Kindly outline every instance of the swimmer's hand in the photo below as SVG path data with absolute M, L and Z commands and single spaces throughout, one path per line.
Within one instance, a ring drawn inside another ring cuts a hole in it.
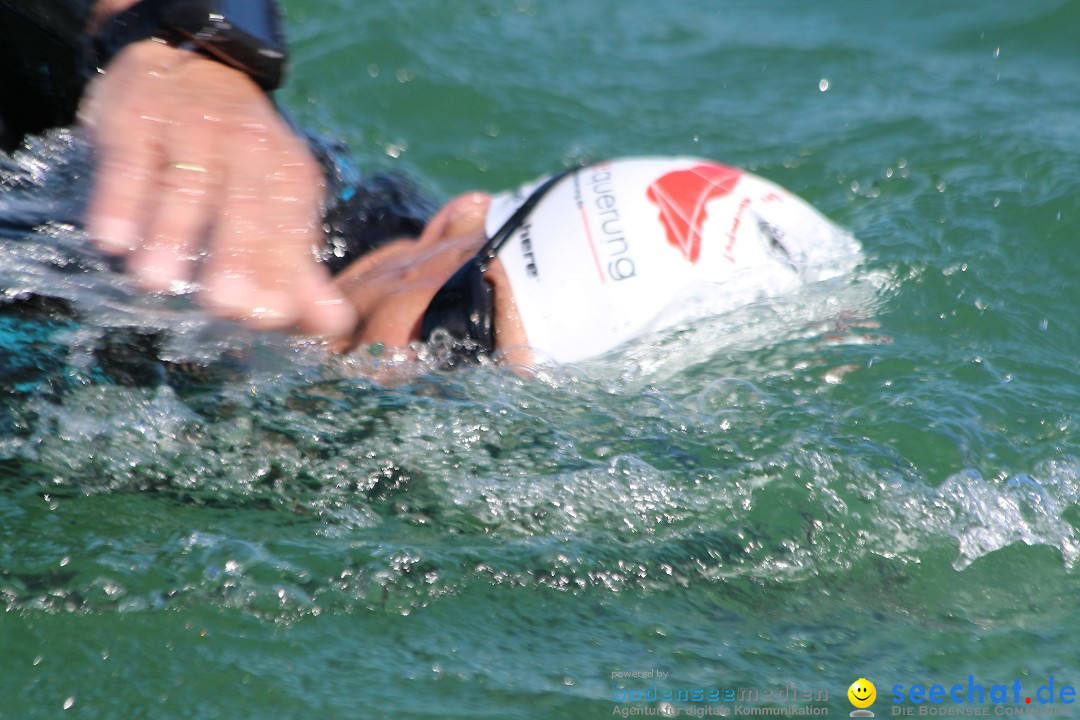
M 128 268 L 148 290 L 179 290 L 192 278 L 198 279 L 199 299 L 216 314 L 237 319 L 259 329 L 293 329 L 338 338 L 353 331 L 354 312 L 311 252 L 320 237 L 323 180 L 316 160 L 253 81 L 241 72 L 197 54 L 145 40 L 125 48 L 92 83 L 80 109 L 80 119 L 89 129 L 98 153 L 98 172 L 87 216 L 88 229 L 103 251 L 126 256 Z

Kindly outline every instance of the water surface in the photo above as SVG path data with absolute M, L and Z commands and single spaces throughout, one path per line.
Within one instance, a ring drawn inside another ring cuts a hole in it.
M 296 67 L 283 101 L 307 127 L 351 144 L 362 169 L 402 169 L 440 198 L 471 188 L 505 189 L 573 161 L 632 154 L 695 154 L 746 167 L 801 194 L 861 239 L 867 261 L 850 277 L 648 340 L 603 361 L 524 376 L 492 368 L 378 384 L 359 371 L 367 361 L 328 359 L 318 348 L 222 326 L 177 303 L 135 296 L 90 255 L 67 217 L 37 230 L 11 230 L 17 219 L 54 217 L 41 193 L 5 194 L 1 273 L 7 294 L 42 287 L 80 307 L 77 319 L 26 302 L 0 313 L 0 565 L 1 717 L 582 718 L 613 716 L 614 673 L 662 669 L 660 688 L 825 688 L 830 715 L 847 715 L 846 687 L 862 676 L 878 685 L 877 715 L 890 713 L 892 685 L 1021 682 L 1024 688 L 1080 683 L 1078 592 L 1077 328 L 1080 137 L 1075 3 L 795 2 L 657 4 L 608 0 L 569 4 L 520 1 L 365 3 L 289 1 Z M 164 358 L 213 364 L 188 385 L 145 382 L 143 365 L 124 354 L 164 328 Z M 55 186 L 69 139 L 59 135 L 21 157 L 55 193 L 85 191 Z

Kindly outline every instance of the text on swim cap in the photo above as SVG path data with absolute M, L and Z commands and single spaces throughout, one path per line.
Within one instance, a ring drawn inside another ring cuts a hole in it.
M 597 258 L 599 264 L 603 263 L 606 268 L 606 276 L 615 281 L 625 280 L 636 276 L 636 266 L 630 254 L 630 246 L 624 232 L 622 219 L 613 186 L 610 165 L 605 163 L 589 168 L 587 180 L 590 195 L 588 205 L 595 209 L 599 231 L 597 239 L 598 251 L 603 258 Z M 586 204 L 578 178 L 575 176 L 575 199 L 582 212 L 587 229 L 589 224 L 585 210 Z

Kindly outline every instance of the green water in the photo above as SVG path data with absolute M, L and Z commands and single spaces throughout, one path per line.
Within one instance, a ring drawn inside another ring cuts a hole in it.
M 634 154 L 696 154 L 749 168 L 805 197 L 861 239 L 867 260 L 851 278 L 638 344 L 606 362 L 546 371 L 531 379 L 496 370 L 425 376 L 379 388 L 346 363 L 276 338 L 236 340 L 261 360 L 243 376 L 189 394 L 108 384 L 92 373 L 96 329 L 1 317 L 3 384 L 0 447 L 0 718 L 612 718 L 616 688 L 613 673 L 663 670 L 657 689 L 730 688 L 827 690 L 830 716 L 848 716 L 847 686 L 861 676 L 877 684 L 876 716 L 892 715 L 892 685 L 1021 682 L 1025 695 L 1048 683 L 1079 685 L 1080 463 L 1075 425 L 1080 198 L 1079 6 L 1068 2 L 705 2 L 530 1 L 362 3 L 290 1 L 294 73 L 282 100 L 308 128 L 348 141 L 364 168 L 401 168 L 441 198 L 471 188 L 509 188 L 574 160 Z M 647 688 L 653 680 L 622 680 L 624 689 Z M 99 324 L 121 323 L 109 309 Z

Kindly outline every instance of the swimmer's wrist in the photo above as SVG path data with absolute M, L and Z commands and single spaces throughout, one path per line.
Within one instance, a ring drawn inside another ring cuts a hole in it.
M 247 75 L 266 92 L 274 91 L 283 83 L 287 57 L 286 45 L 280 10 L 275 0 L 104 0 L 100 0 L 99 5 L 124 8 L 102 20 L 93 37 L 94 59 L 99 70 L 104 69 L 110 61 L 129 45 L 148 40 L 196 53 L 233 68 Z

